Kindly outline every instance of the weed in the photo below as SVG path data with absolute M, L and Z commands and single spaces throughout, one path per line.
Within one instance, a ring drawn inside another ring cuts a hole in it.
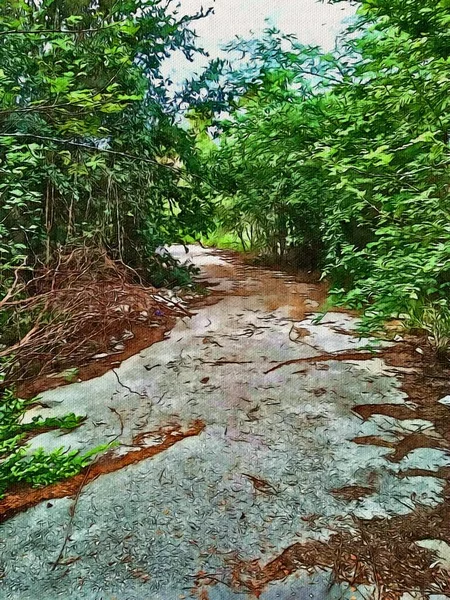
M 31 433 L 35 434 L 52 429 L 71 430 L 77 427 L 83 422 L 84 418 L 71 413 L 62 417 L 43 418 L 39 416 L 34 417 L 30 423 L 23 423 L 23 416 L 31 404 L 35 403 L 37 399 L 25 400 L 19 399 L 12 390 L 7 389 L 0 393 L 0 499 L 9 488 L 17 483 L 25 483 L 34 487 L 53 483 L 77 474 L 90 463 L 92 457 L 110 447 L 109 445 L 101 445 L 84 454 L 76 450 L 70 451 L 61 448 L 48 452 L 41 448 L 31 452 L 25 442 Z

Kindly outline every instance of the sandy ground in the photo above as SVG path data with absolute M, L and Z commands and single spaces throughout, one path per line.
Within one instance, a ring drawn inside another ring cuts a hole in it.
M 192 247 L 189 254 L 175 246 L 173 253 L 200 266 L 202 280 L 209 282 L 217 302 L 196 309 L 193 318 L 180 318 L 168 338 L 124 361 L 120 367 L 97 378 L 48 391 L 40 395 L 47 408 L 38 410 L 45 417 L 73 412 L 88 415 L 84 425 L 62 438 L 52 431 L 32 439 L 32 447 L 56 448 L 62 446 L 86 450 L 116 438 L 121 444 L 115 454 L 123 455 L 145 447 L 160 444 L 167 430 L 175 428 L 180 439 L 162 452 L 101 476 L 82 487 L 78 496 L 46 500 L 4 522 L 0 531 L 3 576 L 0 582 L 0 598 L 19 600 L 57 600 L 168 600 L 195 598 L 202 600 L 241 600 L 257 597 L 236 579 L 236 564 L 266 564 L 293 544 L 328 540 L 337 527 L 351 529 L 355 519 L 405 515 L 415 507 L 410 498 L 420 499 L 421 506 L 437 507 L 442 500 L 443 481 L 432 473 L 450 464 L 445 448 L 417 448 L 396 462 L 388 460 L 393 448 L 351 441 L 369 436 L 395 441 L 400 431 L 421 431 L 439 437 L 430 420 L 399 419 L 375 414 L 363 421 L 352 409 L 360 405 L 388 404 L 411 405 L 399 385 L 401 370 L 385 364 L 381 354 L 368 355 L 368 349 L 381 348 L 380 341 L 355 336 L 356 318 L 341 312 L 329 312 L 319 324 L 313 320 L 325 293 L 322 284 L 300 282 L 280 272 L 250 267 L 223 252 Z M 362 599 L 372 597 L 369 587 L 333 583 L 328 571 L 310 575 L 300 570 L 259 590 L 260 599 Z M 410 469 L 426 470 L 431 476 L 397 476 Z M 197 435 L 183 436 L 195 421 L 203 424 Z M 364 490 L 349 499 L 335 490 Z

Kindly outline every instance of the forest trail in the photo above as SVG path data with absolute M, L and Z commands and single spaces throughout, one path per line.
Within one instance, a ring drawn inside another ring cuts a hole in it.
M 74 600 L 166 600 L 196 598 L 200 600 L 346 599 L 382 598 L 373 582 L 382 580 L 374 557 L 373 573 L 358 570 L 361 523 L 375 517 L 386 518 L 403 532 L 403 518 L 419 506 L 425 511 L 439 511 L 446 485 L 439 473 L 450 465 L 446 442 L 430 420 L 419 418 L 402 387 L 402 377 L 415 373 L 410 364 L 396 367 L 383 357 L 394 345 L 356 336 L 356 318 L 344 312 L 329 312 L 319 324 L 314 322 L 315 313 L 325 295 L 323 283 L 299 281 L 282 272 L 247 265 L 231 253 L 191 246 L 188 255 L 181 246 L 171 249 L 177 257 L 191 260 L 201 268 L 200 279 L 211 287 L 212 295 L 188 317 L 180 318 L 168 337 L 127 360 L 115 370 L 95 379 L 48 391 L 40 396 L 47 407 L 35 409 L 45 417 L 74 412 L 88 416 L 82 427 L 62 437 L 51 431 L 32 439 L 32 447 L 89 449 L 114 439 L 122 445 L 72 485 L 53 486 L 53 496 L 39 495 L 28 509 L 3 522 L 1 534 L 2 572 L 0 598 L 19 600 L 70 598 Z M 441 569 L 450 568 L 447 543 L 426 538 L 421 547 L 409 540 L 403 563 L 411 556 L 427 576 L 428 570 L 420 561 L 432 563 L 429 548 L 437 549 L 436 594 L 448 591 L 439 584 Z M 336 565 L 345 572 L 345 556 L 353 569 L 345 583 L 335 582 L 330 573 Z M 379 548 L 390 543 L 377 531 Z M 342 531 L 337 550 L 335 534 Z

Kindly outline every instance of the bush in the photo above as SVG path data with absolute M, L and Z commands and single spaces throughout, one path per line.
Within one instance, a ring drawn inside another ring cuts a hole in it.
M 110 445 L 103 445 L 83 454 L 77 451 L 68 451 L 60 448 L 49 453 L 40 448 L 31 453 L 27 448 L 26 439 L 31 435 L 37 435 L 41 432 L 51 429 L 71 430 L 77 427 L 83 422 L 84 418 L 77 416 L 72 413 L 60 418 L 49 418 L 35 417 L 31 423 L 23 423 L 22 419 L 30 405 L 36 403 L 37 399 L 27 400 L 18 399 L 12 390 L 6 389 L 0 393 L 0 499 L 10 487 L 18 483 L 25 483 L 34 487 L 53 483 L 77 474 L 90 463 L 93 456 L 107 449 Z

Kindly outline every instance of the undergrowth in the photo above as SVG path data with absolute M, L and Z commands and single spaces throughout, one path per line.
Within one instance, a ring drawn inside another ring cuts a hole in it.
M 71 379 L 77 378 L 74 366 L 86 363 L 96 354 L 104 351 L 110 337 L 131 329 L 136 324 L 164 325 L 169 317 L 175 313 L 175 307 L 169 308 L 160 298 L 155 287 L 140 279 L 140 274 L 118 261 L 112 260 L 104 249 L 99 250 L 92 246 L 79 247 L 62 247 L 49 265 L 41 265 L 29 272 L 27 279 L 23 281 L 20 271 L 0 304 L 0 346 L 0 360 L 5 376 L 5 386 L 10 387 L 28 379 L 53 373 L 66 372 Z M 194 266 L 182 266 L 166 252 L 154 257 L 154 279 L 157 286 L 189 285 L 196 270 Z
M 183 264 L 172 256 L 166 248 L 162 248 L 159 253 L 155 253 L 151 260 L 151 283 L 158 288 L 163 287 L 173 288 L 177 286 L 182 288 L 187 287 L 193 284 L 194 277 L 199 273 L 199 269 L 194 264 Z
M 187 244 L 195 244 L 200 242 L 202 246 L 226 250 L 234 250 L 240 252 L 245 252 L 250 249 L 246 246 L 244 247 L 241 240 L 233 231 L 226 231 L 222 228 L 219 227 L 209 232 L 207 235 L 203 235 L 198 239 L 188 235 L 183 237 L 183 241 Z
M 32 436 L 46 431 L 57 429 L 64 431 L 69 431 L 79 426 L 85 418 L 71 413 L 62 417 L 44 418 L 37 416 L 27 423 L 23 422 L 24 414 L 37 399 L 24 400 L 17 398 L 13 390 L 7 389 L 0 393 L 0 498 L 4 496 L 5 492 L 15 484 L 24 483 L 35 487 L 50 484 L 77 474 L 90 463 L 93 456 L 107 449 L 110 445 L 101 445 L 83 454 L 76 450 L 71 451 L 61 448 L 48 452 L 41 448 L 31 451 L 25 442 Z

